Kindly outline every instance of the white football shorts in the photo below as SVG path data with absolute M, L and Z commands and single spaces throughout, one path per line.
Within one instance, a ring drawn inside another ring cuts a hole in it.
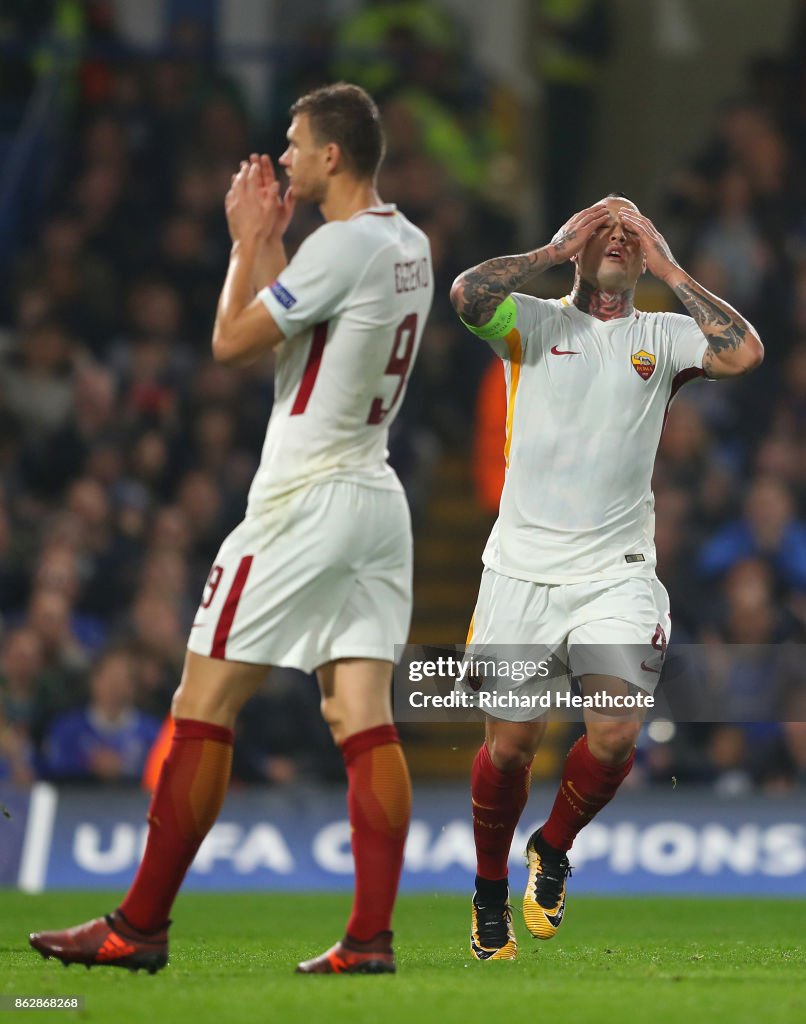
M 394 661 L 394 648 L 407 642 L 412 606 L 412 533 L 408 505 L 403 492 L 370 487 L 337 479 L 302 488 L 258 515 L 247 517 L 224 541 L 213 564 L 190 633 L 188 649 L 198 654 L 226 660 L 295 668 L 306 672 L 337 658 L 360 657 Z
M 637 577 L 566 584 L 541 584 L 508 577 L 485 566 L 469 635 L 466 657 L 503 660 L 516 663 L 548 661 L 547 676 L 537 673 L 522 681 L 512 681 L 499 671 L 495 686 L 497 693 L 511 692 L 530 697 L 569 686 L 570 678 L 591 674 L 618 677 L 650 694 L 655 691 L 671 632 L 669 597 L 664 587 L 656 577 Z M 535 712 L 512 707 L 489 712 L 495 717 L 521 722 L 536 718 Z

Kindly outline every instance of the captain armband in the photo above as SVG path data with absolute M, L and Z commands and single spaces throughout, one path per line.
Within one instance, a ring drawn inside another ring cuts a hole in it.
M 462 319 L 462 323 L 474 334 L 484 340 L 489 340 L 504 337 L 515 327 L 517 319 L 517 305 L 511 294 L 499 304 L 490 320 L 485 324 L 478 326 L 471 325 Z

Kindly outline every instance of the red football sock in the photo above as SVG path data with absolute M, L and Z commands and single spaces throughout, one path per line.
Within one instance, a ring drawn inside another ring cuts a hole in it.
M 389 929 L 400 876 L 411 810 L 411 785 L 407 766 L 395 725 L 381 725 L 352 735 L 341 744 L 348 780 L 348 809 L 352 832 L 352 846 L 355 863 L 355 890 L 353 907 L 346 931 L 349 937 L 363 942 Z
M 618 765 L 606 765 L 596 759 L 588 748 L 587 738 L 585 734 L 576 741 L 567 755 L 560 787 L 548 819 L 541 832 L 542 838 L 551 846 L 564 852 L 570 849 L 575 838 L 581 829 L 612 799 L 621 783 L 631 770 L 634 759 L 634 750 L 626 761 Z
M 477 875 L 488 880 L 497 880 L 508 877 L 508 858 L 515 829 L 528 800 L 531 777 L 530 764 L 512 771 L 500 771 L 493 763 L 485 741 L 478 752 L 473 764 L 471 789 L 474 835 L 477 859 Z
M 149 830 L 145 852 L 136 876 L 119 910 L 133 927 L 145 933 L 163 928 L 185 875 L 203 839 L 214 823 L 223 803 L 230 777 L 233 736 L 232 730 L 218 725 L 187 719 L 177 719 L 171 749 L 163 765 L 148 813 Z

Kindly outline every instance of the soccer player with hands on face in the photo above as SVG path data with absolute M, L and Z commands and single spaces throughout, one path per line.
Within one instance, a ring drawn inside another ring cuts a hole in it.
M 259 467 L 251 487 L 245 519 L 224 541 L 212 567 L 190 635 L 183 676 L 172 705 L 176 731 L 150 806 L 148 839 L 138 874 L 119 908 L 106 916 L 68 930 L 32 934 L 34 949 L 65 962 L 158 970 L 167 963 L 169 912 L 189 865 L 223 805 L 230 774 L 234 723 L 242 706 L 261 686 L 271 665 L 317 672 L 324 716 L 344 757 L 356 874 L 354 904 L 343 939 L 323 954 L 297 966 L 300 973 L 387 973 L 395 970 L 391 925 L 410 813 L 410 779 L 392 718 L 390 693 L 395 646 L 406 643 L 411 615 L 412 547 L 410 516 L 402 486 L 387 460 L 388 430 L 400 407 L 433 296 L 429 240 L 391 204 L 382 203 L 374 186 L 385 145 L 376 104 L 360 87 L 341 83 L 313 91 L 294 103 L 287 149 L 279 161 L 292 184 L 282 193 L 269 157 L 253 154 L 234 175 L 224 204 L 233 246 L 213 328 L 214 359 L 229 365 L 248 365 L 272 349 L 276 350 L 275 397 Z M 282 239 L 298 201 L 317 204 L 325 219 L 288 263 Z
M 669 404 L 682 384 L 697 377 L 726 378 L 750 372 L 762 362 L 763 346 L 753 327 L 725 301 L 707 291 L 679 266 L 656 226 L 625 196 L 614 193 L 570 218 L 548 244 L 525 254 L 495 258 L 465 271 L 455 281 L 450 295 L 457 313 L 472 332 L 488 342 L 504 364 L 507 390 L 506 473 L 498 517 L 483 553 L 484 568 L 468 642 L 474 653 L 527 644 L 551 651 L 563 667 L 563 675 L 577 677 L 583 696 L 653 693 L 670 635 L 668 595 L 655 575 L 654 516 L 650 477 Z M 532 761 L 547 726 L 528 703 L 545 690 L 546 680 L 534 679 L 507 687 L 517 698 L 487 717 L 485 738 L 472 769 L 472 805 L 477 861 L 476 885 L 472 903 L 471 952 L 478 959 L 514 959 L 518 953 L 509 904 L 508 859 L 514 832 L 527 801 Z M 630 770 L 643 717 L 641 710 L 609 714 L 585 707 L 585 733 L 568 752 L 559 789 L 546 822 L 528 839 L 528 879 L 523 906 L 526 928 L 538 939 L 552 939 L 564 918 L 568 853 L 577 834 L 611 799 Z M 637 279 L 647 270 L 672 289 L 690 314 L 646 313 L 633 308 Z M 570 260 L 576 268 L 572 292 L 563 299 L 545 300 L 517 293 L 534 275 Z

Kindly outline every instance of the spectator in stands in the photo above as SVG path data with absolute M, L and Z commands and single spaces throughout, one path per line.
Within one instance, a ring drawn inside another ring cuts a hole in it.
M 0 709 L 0 781 L 9 781 L 12 785 L 22 788 L 30 786 L 35 778 L 34 756 L 32 743 L 26 728 L 20 725 L 8 723 Z
M 0 386 L 5 391 L 9 408 L 19 419 L 29 437 L 40 437 L 63 427 L 69 419 L 72 405 L 72 377 L 75 361 L 75 346 L 64 325 L 56 319 L 48 318 L 30 328 L 22 337 L 20 351 L 10 355 L 0 367 Z
M 63 596 L 69 604 L 69 622 L 71 632 L 82 649 L 89 652 L 96 651 L 103 646 L 106 630 L 103 620 L 81 603 L 91 571 L 91 550 L 82 546 L 82 525 L 76 517 L 66 512 L 58 518 L 47 522 L 46 528 L 52 537 L 42 548 L 34 571 L 32 583 L 35 595 L 47 592 Z
M 675 215 L 688 217 L 690 223 L 697 224 L 713 206 L 716 183 L 727 168 L 733 165 L 744 166 L 745 157 L 753 148 L 756 140 L 767 131 L 770 116 L 756 104 L 740 99 L 732 99 L 723 103 L 717 111 L 711 136 L 701 150 L 688 166 L 677 173 L 670 184 L 669 197 L 670 212 Z
M 22 469 L 26 483 L 36 495 L 50 500 L 61 495 L 68 483 L 87 469 L 89 458 L 103 446 L 119 444 L 121 432 L 116 405 L 117 384 L 114 375 L 104 366 L 88 362 L 79 367 L 73 377 L 69 416 L 60 429 L 41 438 L 30 440 L 23 451 Z
M 133 433 L 128 453 L 127 468 L 127 483 L 136 487 L 145 495 L 147 501 L 159 504 L 166 500 L 172 488 L 169 444 L 164 432 L 159 431 L 156 427 L 144 427 L 137 430 Z
M 78 550 L 82 580 L 81 593 L 76 605 L 85 618 L 91 616 L 97 621 L 99 631 L 108 629 L 113 619 L 122 611 L 126 601 L 130 598 L 141 555 L 141 547 L 120 531 L 115 517 L 110 490 L 99 481 L 87 475 L 75 480 L 67 490 L 66 505 L 74 520 L 78 534 Z M 99 647 L 96 640 L 91 646 Z
M 181 603 L 170 593 L 158 592 L 149 587 L 141 587 L 134 595 L 127 619 L 122 625 L 121 635 L 138 659 L 140 668 L 140 690 L 143 706 L 156 714 L 163 714 L 168 710 L 176 679 L 180 676 L 185 653 L 187 614 L 183 615 Z
M 806 433 L 806 263 L 801 273 L 804 281 L 802 320 L 803 338 L 792 349 L 780 370 L 771 420 L 771 433 L 777 436 L 782 435 L 793 439 L 802 446 Z
M 739 561 L 748 558 L 760 557 L 766 559 L 786 585 L 800 591 L 806 590 L 806 523 L 799 519 L 791 492 L 784 482 L 771 477 L 758 477 L 752 482 L 744 504 L 744 513 L 741 519 L 727 525 L 706 542 L 700 552 L 698 563 L 699 570 L 706 579 L 722 575 Z
M 60 209 L 45 223 L 40 240 L 21 261 L 16 277 L 20 288 L 36 288 L 38 284 L 44 286 L 48 306 L 56 317 L 74 335 L 86 342 L 94 353 L 101 355 L 106 338 L 116 325 L 118 301 L 117 282 L 111 268 L 87 248 L 84 227 L 78 215 L 70 209 Z
M 48 677 L 45 664 L 43 645 L 37 633 L 29 627 L 19 625 L 7 631 L 0 647 L 0 735 L 0 759 L 6 758 L 7 775 L 21 784 L 27 784 L 33 778 L 33 742 L 53 704 L 50 693 L 51 685 L 57 681 Z M 4 773 L 0 767 L 0 778 Z
M 42 644 L 37 633 L 28 627 L 21 626 L 9 631 L 4 638 L 0 660 L 0 716 L 8 725 L 31 730 L 41 710 L 40 703 L 46 683 Z
M 160 728 L 159 720 L 138 710 L 136 706 L 136 663 L 130 654 L 119 650 L 110 650 L 97 661 L 90 675 L 90 699 L 87 705 L 62 714 L 51 723 L 44 741 L 42 755 L 42 770 L 45 777 L 66 781 L 137 783 L 140 779 L 147 754 Z
M 192 539 L 192 555 L 195 559 L 211 564 L 218 550 L 218 538 L 221 528 L 220 518 L 222 513 L 222 495 L 216 479 L 209 473 L 201 470 L 195 470 L 186 474 L 179 483 L 177 494 L 177 502 L 187 521 Z
M 64 592 L 54 589 L 42 589 L 34 590 L 28 605 L 26 623 L 36 632 L 42 645 L 46 669 L 59 677 L 68 691 L 71 685 L 85 670 L 88 664 L 88 655 L 76 637 L 71 620 L 72 612 L 70 601 Z
M 748 316 L 755 319 L 765 280 L 774 266 L 774 257 L 770 246 L 753 214 L 751 185 L 747 173 L 737 166 L 729 166 L 715 184 L 715 213 L 704 224 L 697 239 L 692 257 L 692 272 L 708 288 L 724 295 L 729 302 L 748 311 Z
M 214 295 L 221 255 L 207 237 L 206 226 L 202 217 L 193 213 L 176 210 L 167 220 L 160 233 L 160 269 L 166 280 L 185 299 L 188 333 L 194 344 L 200 348 L 209 331 L 209 325 L 213 322 L 215 309 Z

